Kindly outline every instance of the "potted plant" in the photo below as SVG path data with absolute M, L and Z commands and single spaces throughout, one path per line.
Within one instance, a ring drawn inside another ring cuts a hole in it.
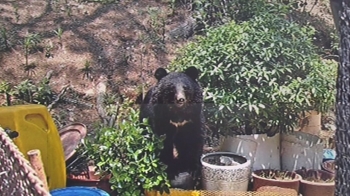
M 253 191 L 257 191 L 260 187 L 265 186 L 277 186 L 279 187 L 292 189 L 298 192 L 299 190 L 299 186 L 300 182 L 298 182 L 302 179 L 301 176 L 294 172 L 277 170 L 269 169 L 263 169 L 261 170 L 257 170 L 252 173 L 253 183 Z
M 231 22 L 216 28 L 207 29 L 205 36 L 198 36 L 195 41 L 190 43 L 179 51 L 179 55 L 172 61 L 169 67 L 170 71 L 182 71 L 193 65 L 201 72 L 199 79 L 204 92 L 204 109 L 208 125 L 215 135 L 229 136 L 238 135 L 250 135 L 249 139 L 256 138 L 255 134 L 266 134 L 263 138 L 275 136 L 277 142 L 273 149 L 279 149 L 279 132 L 292 132 L 299 119 L 299 114 L 313 109 L 326 108 L 332 101 L 323 101 L 322 93 L 327 95 L 326 99 L 330 99 L 335 86 L 335 80 L 331 77 L 325 80 L 326 74 L 320 73 L 319 68 L 327 66 L 326 62 L 322 61 L 313 43 L 314 30 L 305 26 L 301 26 L 282 17 L 278 17 L 273 13 L 266 13 L 262 15 L 258 15 L 247 21 L 239 23 Z M 269 150 L 260 150 L 262 146 L 258 145 L 256 155 L 264 157 L 271 157 L 274 161 L 259 158 L 254 161 L 253 168 L 265 166 L 272 162 L 276 162 L 273 168 L 280 169 L 279 150 L 274 150 L 272 155 Z M 312 80 L 308 80 L 310 73 L 313 74 Z M 304 88 L 298 88 L 304 86 L 299 83 L 306 83 Z
M 109 182 L 111 176 L 109 175 L 101 175 L 96 173 L 95 170 L 96 167 L 85 157 L 77 155 L 73 157 L 72 156 L 71 162 L 68 162 L 67 171 L 67 187 L 76 186 L 80 186 L 95 187 L 102 190 L 106 191 L 111 196 L 116 196 L 116 192 L 111 190 L 111 185 Z
M 93 160 L 96 167 L 96 174 L 101 176 L 107 176 L 112 189 L 118 195 L 141 195 L 145 191 L 156 190 L 162 192 L 169 192 L 169 183 L 165 171 L 166 166 L 158 160 L 159 154 L 162 148 L 162 140 L 164 139 L 153 134 L 147 122 L 139 123 L 138 118 L 138 112 L 132 108 L 128 101 L 120 107 L 115 127 L 100 126 L 94 130 L 94 134 L 86 137 L 83 147 L 89 160 Z
M 306 169 L 304 168 L 302 169 L 294 171 L 299 174 L 302 178 L 300 182 L 300 193 L 304 196 L 313 196 L 317 195 L 328 196 L 333 196 L 335 191 L 335 175 L 329 172 L 327 172 L 322 170 Z
M 298 96 L 298 101 L 294 104 L 303 105 L 306 109 L 300 112 L 299 130 L 305 132 L 315 135 L 319 136 L 321 129 L 321 114 L 329 111 L 330 107 L 334 106 L 335 101 L 336 85 L 335 83 L 337 75 L 337 62 L 333 60 L 319 60 L 312 62 L 310 71 L 307 78 L 295 80 L 290 86 L 291 88 L 295 90 Z
M 248 188 L 248 184 L 251 172 L 251 161 L 245 157 L 229 152 L 215 152 L 209 153 L 203 155 L 201 159 L 202 167 L 202 185 L 204 190 L 212 190 L 235 191 L 247 191 Z
M 313 44 L 313 38 L 314 30 L 289 21 L 272 13 L 255 16 L 251 20 L 240 23 L 231 22 L 216 28 L 209 29 L 204 36 L 198 36 L 195 41 L 188 44 L 171 63 L 169 67 L 172 71 L 182 71 L 193 65 L 202 72 L 199 79 L 204 90 L 205 102 L 212 103 L 204 105 L 208 116 L 212 116 L 208 120 L 212 129 L 225 135 L 242 134 L 240 128 L 244 126 L 243 134 L 264 133 L 271 131 L 292 131 L 299 117 L 299 113 L 303 111 L 309 111 L 310 107 L 305 103 L 310 102 L 314 98 L 320 98 L 320 100 L 314 100 L 316 107 L 322 102 L 321 96 L 308 96 L 303 103 L 294 104 L 299 101 L 299 94 L 307 94 L 313 92 L 330 94 L 335 83 L 332 77 L 317 84 L 321 85 L 314 89 L 308 88 L 317 81 L 312 80 L 305 90 L 296 88 L 291 84 L 306 82 L 310 72 L 314 70 L 315 79 L 318 74 L 317 70 L 322 66 L 327 66 L 317 54 L 316 48 Z M 301 56 L 300 51 L 303 51 Z

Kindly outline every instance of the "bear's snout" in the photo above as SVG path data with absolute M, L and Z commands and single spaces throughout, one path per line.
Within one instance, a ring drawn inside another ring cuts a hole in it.
M 182 107 L 185 103 L 186 102 L 186 98 L 183 94 L 179 93 L 180 94 L 177 94 L 175 101 L 176 106 L 178 107 Z
M 183 98 L 179 98 L 178 100 L 177 98 L 177 103 L 184 103 L 185 101 L 185 99 Z

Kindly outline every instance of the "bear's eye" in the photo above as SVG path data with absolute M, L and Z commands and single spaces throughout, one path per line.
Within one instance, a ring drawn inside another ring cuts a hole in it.
M 175 99 L 174 101 L 175 95 L 175 93 L 174 92 L 170 92 L 166 95 L 166 99 L 167 103 L 174 103 Z
M 183 86 L 184 91 L 189 91 L 191 89 L 187 86 Z

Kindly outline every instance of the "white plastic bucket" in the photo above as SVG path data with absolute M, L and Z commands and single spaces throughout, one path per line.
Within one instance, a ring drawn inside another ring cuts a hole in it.
M 307 169 L 317 169 L 315 170 L 321 169 L 321 165 L 323 157 L 323 152 L 324 146 L 321 139 L 317 136 L 310 134 L 302 132 L 293 132 L 295 133 L 282 134 L 281 139 L 281 162 L 282 170 L 294 171 L 300 169 L 304 167 Z
M 230 151 L 235 151 L 239 153 L 241 152 L 248 155 L 247 159 L 250 157 L 249 150 L 252 150 L 251 155 L 253 156 L 252 163 L 252 170 L 267 169 L 280 169 L 280 134 L 278 133 L 271 137 L 270 137 L 265 134 L 240 135 L 236 136 L 237 140 L 243 139 L 246 143 L 242 142 L 242 146 L 235 148 L 235 145 L 233 145 Z M 255 154 L 254 156 L 254 148 L 251 142 L 248 146 L 247 141 L 253 141 L 257 144 Z M 228 146 L 224 146 L 224 149 L 230 149 Z M 243 148 L 248 148 L 246 149 L 240 150 Z M 237 146 L 241 142 L 238 142 Z
M 257 142 L 254 141 L 249 139 L 240 138 L 236 136 L 227 136 L 229 137 L 222 138 L 222 141 L 220 145 L 220 151 L 225 152 L 231 152 L 242 156 L 250 160 L 251 160 L 252 165 L 254 164 L 254 160 L 256 155 L 257 146 Z

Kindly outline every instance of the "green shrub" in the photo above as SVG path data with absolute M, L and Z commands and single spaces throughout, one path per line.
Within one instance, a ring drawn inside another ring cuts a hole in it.
M 233 1 L 219 0 L 197 0 L 192 2 L 194 7 L 193 17 L 196 18 L 199 23 L 203 25 L 207 28 L 225 24 L 233 20 L 238 23 L 249 20 L 255 16 L 261 15 L 265 15 L 266 13 L 275 14 L 275 16 L 284 15 L 288 13 L 292 10 L 292 3 L 288 4 L 282 3 L 277 0 L 270 1 L 262 0 L 237 0 Z
M 118 114 L 119 121 L 116 128 L 107 127 L 103 127 L 97 130 L 94 137 L 86 139 L 84 147 L 90 160 L 94 160 L 98 172 L 112 174 L 110 181 L 113 190 L 117 191 L 118 195 L 127 196 L 141 195 L 142 191 L 154 189 L 162 191 L 168 191 L 170 186 L 165 172 L 166 166 L 158 159 L 160 151 L 163 147 L 163 139 L 153 134 L 147 122 L 141 123 L 138 122 L 138 112 L 129 106 L 123 105 Z M 145 129 L 139 127 L 145 125 Z
M 26 102 L 28 103 L 41 104 L 48 106 L 52 101 L 53 97 L 53 92 L 49 84 L 49 80 L 45 78 L 36 84 L 32 81 L 28 79 L 21 82 L 17 85 L 14 88 L 13 94 L 16 98 Z
M 200 79 L 203 89 L 206 103 L 205 107 L 206 117 L 213 129 L 224 134 L 229 134 L 237 130 L 244 124 L 248 135 L 254 127 L 258 132 L 265 132 L 269 128 L 276 127 L 281 131 L 287 131 L 292 129 L 300 112 L 309 109 L 302 103 L 295 104 L 297 100 L 294 95 L 298 92 L 294 84 L 296 80 L 304 81 L 310 71 L 317 67 L 326 66 L 320 60 L 312 43 L 314 31 L 311 27 L 301 27 L 297 24 L 271 14 L 266 13 L 265 15 L 260 15 L 239 24 L 232 22 L 217 28 L 210 28 L 205 36 L 200 36 L 194 41 L 182 49 L 177 57 L 169 66 L 170 70 L 182 71 L 189 66 L 195 66 L 201 71 Z M 320 86 L 321 93 L 327 89 Z M 312 102 L 309 98 L 303 102 Z M 327 86 L 327 82 L 320 84 Z
M 312 68 L 308 75 L 305 79 L 298 78 L 289 86 L 297 93 L 291 96 L 296 100 L 295 104 L 301 104 L 305 107 L 310 110 L 314 110 L 323 113 L 329 111 L 330 107 L 334 105 L 335 101 L 336 89 L 337 69 L 338 63 L 332 60 L 324 60 L 324 62 L 318 61 L 318 63 L 314 63 Z

